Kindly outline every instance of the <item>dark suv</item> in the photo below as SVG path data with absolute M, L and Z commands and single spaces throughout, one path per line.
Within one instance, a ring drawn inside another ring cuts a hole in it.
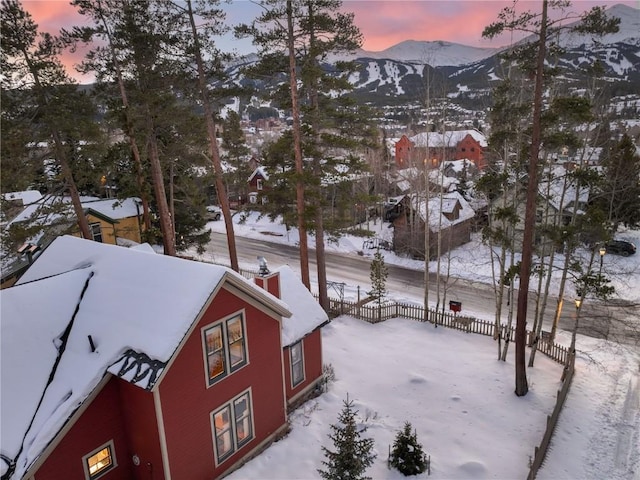
M 605 245 L 606 251 L 608 253 L 624 256 L 635 254 L 636 250 L 636 246 L 632 243 L 627 241 L 619 240 L 612 240 Z

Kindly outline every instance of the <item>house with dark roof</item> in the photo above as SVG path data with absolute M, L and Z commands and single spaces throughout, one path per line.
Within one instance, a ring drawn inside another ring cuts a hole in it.
M 1 417 L 0 473 L 5 480 L 30 479 L 171 479 L 220 478 L 260 453 L 288 429 L 288 410 L 317 390 L 322 381 L 321 326 L 328 321 L 325 312 L 287 266 L 271 272 L 265 267 L 255 284 L 228 268 L 156 254 L 147 246 L 124 248 L 63 235 L 54 240 L 13 287 L 1 290 Z

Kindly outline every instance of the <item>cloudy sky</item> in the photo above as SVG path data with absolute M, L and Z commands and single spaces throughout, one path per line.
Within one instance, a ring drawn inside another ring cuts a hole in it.
M 491 41 L 481 39 L 481 33 L 484 28 L 496 19 L 501 9 L 512 4 L 512 1 L 494 0 L 344 0 L 343 11 L 355 13 L 355 22 L 364 36 L 363 49 L 370 51 L 381 51 L 404 40 L 441 40 L 473 46 L 499 47 L 509 43 L 508 37 Z M 43 31 L 57 32 L 61 26 L 67 26 L 80 23 L 84 20 L 69 3 L 69 0 L 29 0 L 22 2 Z M 222 5 L 227 12 L 227 20 L 230 25 L 250 21 L 260 9 L 252 1 L 246 0 L 234 0 L 230 5 Z M 596 5 L 611 6 L 618 4 L 625 4 L 640 9 L 640 0 L 573 0 L 573 10 L 579 12 L 585 11 Z M 230 51 L 236 49 L 241 53 L 246 53 L 252 50 L 249 41 L 243 42 L 229 38 L 220 44 L 221 49 Z M 521 1 L 517 2 L 521 10 L 539 11 L 542 1 Z

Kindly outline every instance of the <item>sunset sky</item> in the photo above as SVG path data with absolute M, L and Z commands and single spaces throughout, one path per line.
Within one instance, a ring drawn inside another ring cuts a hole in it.
M 404 40 L 441 40 L 473 46 L 484 46 L 497 47 L 510 43 L 508 38 L 497 39 L 491 42 L 481 39 L 482 29 L 497 19 L 497 14 L 503 7 L 511 5 L 512 1 L 492 0 L 424 0 L 420 1 L 394 0 L 344 0 L 343 11 L 355 13 L 355 22 L 364 36 L 363 49 L 370 51 L 378 51 L 383 50 Z M 22 2 L 43 31 L 55 33 L 62 27 L 81 23 L 83 19 L 69 3 L 69 0 L 31 0 Z M 231 25 L 243 22 L 249 22 L 259 10 L 257 6 L 248 0 L 234 0 L 231 5 L 222 5 L 227 12 L 227 22 Z M 625 4 L 640 9 L 640 0 L 573 0 L 573 10 L 581 12 L 597 5 L 609 7 L 618 4 Z M 241 53 L 252 51 L 251 42 L 228 39 L 218 45 L 221 49 L 230 51 L 236 49 Z M 521 1 L 517 3 L 522 10 L 540 11 L 541 1 Z

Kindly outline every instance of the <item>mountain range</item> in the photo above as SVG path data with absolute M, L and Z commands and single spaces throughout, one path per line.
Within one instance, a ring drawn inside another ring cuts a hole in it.
M 426 77 L 438 79 L 438 89 L 451 98 L 457 98 L 459 102 L 486 105 L 491 86 L 499 77 L 500 54 L 505 48 L 480 48 L 443 41 L 426 41 L 406 40 L 385 50 L 377 52 L 359 50 L 349 55 L 334 56 L 329 58 L 325 67 L 331 71 L 336 60 L 352 60 L 359 65 L 358 73 L 351 76 L 350 81 L 354 87 L 354 96 L 360 100 L 379 106 L 405 104 L 423 101 Z M 618 4 L 607 9 L 607 15 L 620 18 L 619 31 L 596 40 L 587 35 L 569 34 L 565 33 L 557 42 L 566 49 L 559 66 L 563 67 L 563 78 L 575 88 L 584 88 L 590 79 L 587 69 L 597 61 L 604 67 L 604 77 L 610 86 L 611 96 L 640 93 L 640 10 L 623 4 Z M 230 66 L 229 72 L 236 82 L 245 84 L 249 81 L 241 73 L 241 67 L 254 62 L 258 57 L 250 55 Z M 531 41 L 535 37 L 527 37 L 520 42 Z

